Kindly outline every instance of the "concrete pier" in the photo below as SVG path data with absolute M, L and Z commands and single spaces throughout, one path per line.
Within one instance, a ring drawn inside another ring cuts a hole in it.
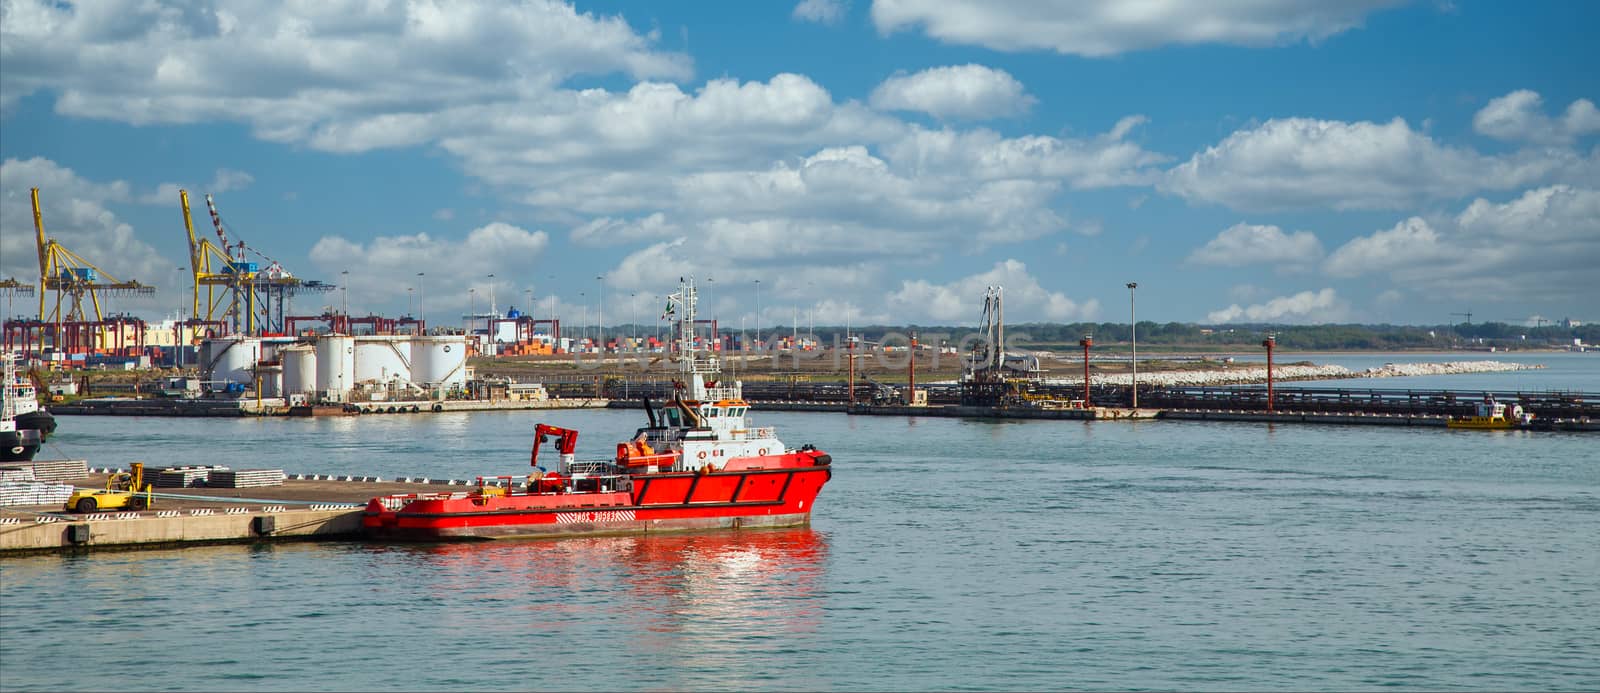
M 1220 421 L 1278 423 L 1294 423 L 1403 426 L 1445 427 L 1449 417 L 1440 415 L 1376 414 L 1313 412 L 1277 412 L 1210 410 L 1166 410 L 1161 413 L 1159 418 L 1171 420 Z
M 371 498 L 388 494 L 466 490 L 469 480 L 432 480 L 380 481 L 375 478 L 323 475 L 316 479 L 288 479 L 280 486 L 249 488 L 155 488 L 152 507 L 141 511 L 82 514 L 67 512 L 59 505 L 0 507 L 0 556 L 83 548 L 137 548 L 216 543 L 245 543 L 268 540 L 316 540 L 360 538 L 360 512 Z M 104 488 L 107 473 L 101 472 L 66 481 L 80 488 Z
M 157 399 L 102 398 L 82 400 L 68 404 L 54 404 L 47 407 L 55 415 L 111 415 L 134 416 L 208 417 L 281 416 L 291 415 L 291 408 L 281 399 L 262 400 L 259 404 L 254 398 L 234 399 Z M 605 408 L 610 400 L 595 398 L 560 398 L 540 400 L 510 400 L 375 401 L 357 402 L 337 406 L 341 413 L 379 414 L 392 413 L 438 413 L 459 411 L 526 410 Z
M 0 513 L 0 555 L 75 548 L 148 547 L 179 544 L 248 542 L 271 539 L 325 539 L 358 537 L 361 528 L 360 509 L 294 509 L 247 506 L 222 509 L 161 510 L 154 509 L 137 512 L 102 513 L 78 516 L 61 513 L 43 514 L 27 517 L 12 513 Z

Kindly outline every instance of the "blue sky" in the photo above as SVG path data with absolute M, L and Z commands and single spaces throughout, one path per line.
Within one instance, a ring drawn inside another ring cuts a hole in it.
M 398 314 L 419 289 L 433 322 L 448 322 L 493 289 L 500 307 L 534 300 L 574 321 L 606 304 L 606 322 L 649 321 L 680 274 L 706 279 L 723 323 L 854 322 L 969 324 L 978 320 L 985 285 L 1005 285 L 1010 321 L 1127 320 L 1129 281 L 1138 281 L 1140 319 L 1188 322 L 1455 322 L 1468 309 L 1476 320 L 1600 319 L 1600 125 L 1596 4 L 1261 0 L 1245 2 L 1031 2 L 898 0 L 780 3 L 343 2 L 109 2 L 80 5 L 1 0 L 0 21 L 0 275 L 37 280 L 27 188 L 40 187 L 48 232 L 113 275 L 159 286 L 156 297 L 117 299 L 111 307 L 155 318 L 170 314 L 188 292 L 177 188 L 213 193 L 230 232 L 304 277 L 348 284 L 352 311 Z M 305 298 L 296 313 L 339 300 Z

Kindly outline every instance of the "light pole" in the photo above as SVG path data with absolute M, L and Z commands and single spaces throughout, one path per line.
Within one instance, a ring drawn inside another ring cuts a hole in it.
M 425 327 L 427 321 L 425 295 L 425 272 L 417 272 L 418 282 L 421 319 Z
M 349 271 L 344 269 L 341 273 L 342 312 L 347 318 L 349 314 L 348 307 L 348 279 Z
M 532 287 L 525 290 L 525 312 L 530 317 L 534 316 L 533 291 Z
M 1273 350 L 1275 346 L 1275 335 L 1269 333 L 1266 339 L 1260 344 L 1266 349 L 1267 355 L 1267 397 L 1266 408 L 1269 413 L 1274 412 L 1273 365 Z
M 808 332 L 812 341 L 816 342 L 815 331 L 815 314 L 816 302 L 814 292 L 814 282 L 808 281 L 808 289 L 807 294 L 811 302 L 808 312 L 809 327 Z
M 1083 348 L 1084 354 L 1084 394 L 1083 399 L 1085 408 L 1092 408 L 1090 377 L 1090 350 L 1093 345 L 1092 335 L 1086 335 L 1080 340 L 1079 345 Z
M 756 278 L 754 285 L 756 309 L 755 316 L 756 321 L 755 340 L 757 344 L 761 343 L 760 327 L 761 317 L 761 305 L 759 288 L 761 281 Z
M 630 340 L 637 342 L 636 310 L 636 292 L 630 292 Z
M 495 295 L 494 291 L 495 287 L 495 274 L 490 273 L 486 276 L 489 284 L 489 296 L 491 303 L 490 313 L 498 317 L 497 307 L 495 301 Z
M 604 337 L 603 306 L 604 308 L 604 279 L 603 275 L 597 275 L 596 279 L 599 283 L 599 295 L 597 311 L 597 334 L 600 345 L 600 352 L 603 360 L 606 349 Z
M 588 329 L 587 314 L 586 292 L 580 292 L 580 303 L 582 304 L 580 342 L 589 339 L 587 333 Z
M 469 310 L 467 316 L 467 332 L 469 336 L 469 341 L 475 329 L 475 288 L 469 288 Z
M 1138 409 L 1137 371 L 1136 316 L 1136 308 L 1135 295 L 1138 284 L 1134 281 L 1125 285 L 1130 291 L 1130 317 L 1132 330 L 1131 339 L 1132 390 L 1132 408 Z
M 413 317 L 414 315 L 413 307 L 414 287 L 407 287 L 408 295 L 408 304 L 407 317 Z
M 180 294 L 178 308 L 175 314 L 174 325 L 174 364 L 178 367 L 182 368 L 182 353 L 183 345 L 182 332 L 183 308 L 184 302 L 181 292 L 177 292 Z M 179 274 L 181 283 L 182 274 L 186 269 L 182 267 L 177 267 L 176 270 Z

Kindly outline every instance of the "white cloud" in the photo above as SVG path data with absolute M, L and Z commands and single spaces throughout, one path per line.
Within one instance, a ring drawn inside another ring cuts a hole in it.
M 253 176 L 246 172 L 223 168 L 217 170 L 212 180 L 205 189 L 206 192 L 215 193 L 220 193 L 247 188 L 254 182 Z
M 1014 77 L 1005 71 L 976 64 L 930 68 L 913 74 L 898 74 L 884 81 L 871 94 L 871 104 L 876 109 L 926 112 L 934 117 L 975 120 L 1016 115 L 1026 112 L 1036 101 Z
M 527 205 L 541 222 L 573 229 L 573 239 L 590 244 L 609 235 L 628 243 L 669 240 L 685 229 L 714 229 L 696 242 L 776 265 L 800 257 L 830 262 L 845 254 L 879 257 L 893 241 L 930 253 L 953 247 L 963 252 L 1039 238 L 1071 228 L 1092 232 L 1092 225 L 1071 224 L 1060 203 L 1067 190 L 1150 184 L 1166 159 L 1126 139 L 1145 118 L 1128 115 L 1103 134 L 1083 138 L 1001 135 L 991 130 L 926 129 L 852 101 L 839 101 L 803 74 L 778 74 L 764 81 L 714 79 L 694 87 L 651 79 L 687 77 L 687 58 L 657 50 L 655 35 L 635 32 L 621 19 L 579 13 L 566 4 L 534 0 L 512 5 L 470 2 L 379 7 L 371 12 L 260 2 L 197 10 L 152 2 L 124 8 L 19 2 L 5 5 L 6 94 L 51 90 L 60 113 L 128 122 L 244 122 L 261 138 L 346 154 L 394 146 L 437 146 L 499 198 Z M 620 73 L 644 80 L 623 89 L 575 87 L 574 77 Z M 844 242 L 806 246 L 803 238 Z
M 803 0 L 792 10 L 792 17 L 797 20 L 829 25 L 836 24 L 844 18 L 849 4 L 843 0 Z
M 1121 0 L 1079 0 L 1061 3 L 1043 3 L 1017 0 L 874 0 L 870 16 L 881 34 L 919 27 L 930 36 L 948 43 L 980 45 L 998 51 L 1050 50 L 1061 54 L 1100 57 L 1169 45 L 1218 43 L 1256 46 L 1319 40 L 1359 26 L 1366 15 L 1377 9 L 1397 4 L 1398 0 L 1350 0 L 1333 4 L 1316 0 L 1257 0 L 1250 2 L 1132 3 Z
M 1323 256 L 1323 248 L 1314 233 L 1307 231 L 1298 231 L 1288 234 L 1275 225 L 1254 225 L 1241 223 L 1224 230 L 1203 246 L 1190 254 L 1187 261 L 1194 264 L 1236 267 L 1253 264 L 1275 264 L 1295 267 L 1313 264 Z
M 1426 298 L 1442 300 L 1470 296 L 1476 304 L 1513 300 L 1566 301 L 1579 305 L 1600 293 L 1600 210 L 1600 190 L 1559 185 L 1530 190 L 1503 204 L 1477 198 L 1455 217 L 1409 218 L 1389 229 L 1353 239 L 1330 254 L 1323 266 L 1328 275 L 1343 277 L 1380 274 Z
M 1388 271 L 1413 265 L 1418 262 L 1433 261 L 1449 257 L 1454 254 L 1441 239 L 1437 231 L 1425 220 L 1419 217 L 1412 217 L 1396 224 L 1390 229 L 1352 240 L 1339 248 L 1326 260 L 1325 269 L 1328 274 L 1340 277 L 1352 277 L 1367 273 Z
M 1451 199 L 1483 190 L 1509 189 L 1552 178 L 1592 178 L 1600 164 L 1600 155 L 1585 157 L 1567 149 L 1525 150 L 1502 156 L 1483 155 L 1469 149 L 1444 146 L 1397 118 L 1387 123 L 1326 121 L 1302 118 L 1273 119 L 1254 127 L 1240 130 L 1168 171 L 1161 187 L 1193 201 L 1219 203 L 1236 209 L 1253 210 L 1330 207 L 1338 210 L 1403 208 L 1428 199 Z
M 38 286 L 39 273 L 30 188 L 39 187 L 42 217 L 47 236 L 99 268 L 104 274 L 122 281 L 136 281 L 158 287 L 165 299 L 145 295 L 103 298 L 102 312 L 127 310 L 126 301 L 144 305 L 176 304 L 171 291 L 177 291 L 180 283 L 176 267 L 188 261 L 165 258 L 131 226 L 110 209 L 111 205 L 135 202 L 130 185 L 124 181 L 98 182 L 87 179 L 47 158 L 7 159 L 0 165 L 0 275 Z M 25 301 L 19 313 L 30 312 Z
M 366 311 L 361 306 L 373 301 L 387 301 L 402 295 L 419 270 L 426 273 L 424 289 L 429 306 L 466 306 L 468 289 L 474 289 L 486 306 L 492 284 L 486 275 L 497 274 L 493 288 L 508 299 L 520 295 L 523 288 L 516 278 L 529 276 L 527 268 L 534 265 L 548 247 L 549 237 L 545 231 L 529 231 L 500 221 L 474 229 L 460 240 L 435 238 L 426 233 L 376 237 L 364 243 L 339 236 L 326 236 L 318 240 L 309 253 L 312 261 L 331 282 L 348 284 L 352 311 Z M 429 271 L 439 268 L 473 268 L 469 271 Z
M 886 301 L 889 311 L 900 322 L 928 321 L 941 324 L 971 324 L 980 318 L 985 288 L 998 285 L 1003 287 L 1008 321 L 1015 323 L 1030 321 L 1072 321 L 1093 319 L 1100 308 L 1096 299 L 1079 302 L 1043 287 L 1022 262 L 1009 259 L 997 263 L 989 271 L 962 278 L 946 284 L 937 284 L 924 280 L 904 280 L 899 289 L 889 294 Z
M 1473 126 L 1478 133 L 1503 140 L 1524 141 L 1542 144 L 1569 144 L 1580 137 L 1600 132 L 1600 111 L 1589 99 L 1577 99 L 1570 104 L 1561 118 L 1555 120 L 1541 113 L 1542 97 L 1532 90 L 1518 90 L 1492 100 L 1474 116 Z
M 1165 156 L 1148 151 L 1123 139 L 1131 130 L 1147 120 L 1143 115 L 1123 117 L 1107 134 L 1085 139 L 1068 139 L 1035 135 L 1005 138 L 990 130 L 981 128 L 968 131 L 911 129 L 903 136 L 890 141 L 883 148 L 886 158 L 904 168 L 919 171 L 958 173 L 983 180 L 1026 178 L 1064 181 L 1072 188 L 1082 189 L 1151 184 L 1161 175 L 1153 168 L 1167 160 Z
M 1274 298 L 1264 303 L 1242 307 L 1236 304 L 1208 314 L 1207 321 L 1213 324 L 1242 322 L 1259 323 L 1315 324 L 1344 322 L 1350 320 L 1350 310 L 1348 304 L 1337 296 L 1333 288 L 1325 288 L 1319 291 L 1304 291 L 1293 295 Z
M 254 178 L 249 173 L 223 168 L 216 171 L 211 181 L 202 187 L 191 183 L 160 183 L 153 192 L 139 197 L 138 201 L 144 204 L 155 205 L 170 205 L 179 201 L 180 190 L 188 190 L 195 191 L 195 204 L 201 201 L 205 193 L 219 193 L 246 188 L 254 182 Z
M 571 237 L 573 241 L 581 244 L 595 246 L 613 245 L 672 236 L 680 232 L 677 226 L 668 222 L 664 214 L 656 213 L 642 218 L 632 219 L 615 219 L 608 217 L 597 218 L 572 230 Z
M 57 111 L 65 115 L 113 119 L 140 124 L 225 120 L 249 123 L 262 138 L 281 142 L 351 137 L 371 146 L 394 146 L 421 141 L 441 127 L 440 114 L 461 103 L 508 102 L 580 75 L 624 73 L 634 77 L 686 78 L 690 71 L 687 57 L 653 49 L 654 37 L 638 34 L 619 17 L 599 17 L 550 0 L 507 3 L 487 1 L 387 3 L 337 2 L 290 5 L 264 0 L 223 3 L 104 2 L 72 5 L 34 0 L 15 0 L 0 6 L 1 107 L 42 88 L 58 92 Z

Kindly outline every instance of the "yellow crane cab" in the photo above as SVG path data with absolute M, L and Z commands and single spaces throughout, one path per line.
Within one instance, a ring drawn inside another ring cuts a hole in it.
M 105 489 L 77 489 L 65 503 L 65 510 L 70 512 L 89 513 L 111 510 L 141 510 L 151 506 L 151 485 L 144 482 L 144 463 L 134 461 L 130 466 L 130 471 L 114 473 L 108 478 Z

